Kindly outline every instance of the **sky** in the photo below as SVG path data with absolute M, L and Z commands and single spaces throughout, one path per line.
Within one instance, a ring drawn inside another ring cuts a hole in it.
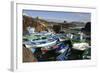
M 54 11 L 44 11 L 30 10 L 23 10 L 23 15 L 32 16 L 30 17 L 36 18 L 37 16 L 43 19 L 51 21 L 56 21 L 61 22 L 65 21 L 70 22 L 87 22 L 91 21 L 91 13 L 75 12 L 64 12 L 56 11 L 58 12 Z

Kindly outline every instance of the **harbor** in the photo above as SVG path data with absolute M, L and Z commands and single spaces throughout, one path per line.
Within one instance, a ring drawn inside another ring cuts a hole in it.
M 60 61 L 77 60 L 83 60 L 85 59 L 90 60 L 91 58 L 91 22 L 68 22 L 64 20 L 63 22 L 53 21 L 44 19 L 38 16 L 33 18 L 33 17 L 25 15 L 23 15 L 23 42 L 22 46 L 23 44 L 22 50 L 23 48 L 23 61 L 24 63 L 29 62 L 41 62 L 56 61 Z

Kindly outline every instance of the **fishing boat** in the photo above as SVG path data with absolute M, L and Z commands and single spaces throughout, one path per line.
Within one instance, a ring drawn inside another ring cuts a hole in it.
M 56 44 L 57 40 L 51 37 L 49 33 L 48 35 L 45 33 L 38 33 L 36 34 L 37 33 L 29 35 L 23 37 L 23 44 L 27 45 L 25 46 L 29 48 L 33 47 L 37 48 L 35 47 L 43 47 L 52 46 Z M 49 37 L 48 38 L 48 36 L 49 36 Z M 26 41 L 26 39 L 27 39 L 27 40 Z

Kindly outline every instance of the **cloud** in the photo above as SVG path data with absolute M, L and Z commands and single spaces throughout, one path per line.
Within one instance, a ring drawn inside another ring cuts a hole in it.
M 22 15 L 29 16 L 27 13 L 22 13 Z

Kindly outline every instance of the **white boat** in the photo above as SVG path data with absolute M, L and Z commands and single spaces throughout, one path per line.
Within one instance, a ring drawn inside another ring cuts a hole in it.
M 48 47 L 52 46 L 56 44 L 57 40 L 51 40 L 53 41 L 45 40 L 38 40 L 40 41 L 35 41 L 31 42 L 29 41 L 22 43 L 25 44 L 27 48 L 30 48 L 35 47 L 33 48 L 42 47 Z M 43 43 L 42 44 L 42 42 L 43 42 Z

